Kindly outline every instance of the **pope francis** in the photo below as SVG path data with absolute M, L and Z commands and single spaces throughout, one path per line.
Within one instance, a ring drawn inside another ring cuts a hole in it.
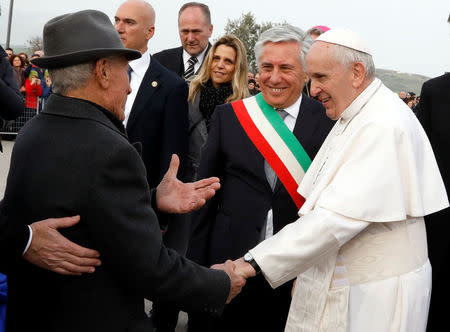
M 347 29 L 332 29 L 317 38 L 306 58 L 306 70 L 311 79 L 311 93 L 322 102 L 329 117 L 337 121 L 307 172 L 297 191 L 307 199 L 299 211 L 300 218 L 272 237 L 262 242 L 237 262 L 239 269 L 249 277 L 261 271 L 272 287 L 277 287 L 293 278 L 297 278 L 285 331 L 339 331 L 362 332 L 399 331 L 404 332 L 425 331 L 431 290 L 431 267 L 428 259 L 425 227 L 423 217 L 449 206 L 444 186 L 428 139 L 417 119 L 407 106 L 374 75 L 374 66 L 371 54 L 359 36 Z

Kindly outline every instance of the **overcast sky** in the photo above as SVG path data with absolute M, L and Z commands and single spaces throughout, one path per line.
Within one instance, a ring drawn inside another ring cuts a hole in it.
M 311 1 L 287 0 L 203 0 L 210 7 L 214 29 L 212 38 L 216 39 L 223 34 L 227 19 L 235 19 L 250 11 L 256 16 L 258 22 L 281 22 L 286 21 L 305 30 L 315 25 L 326 25 L 330 27 L 348 27 L 360 33 L 364 38 L 372 51 L 376 67 L 404 72 L 420 74 L 431 77 L 439 76 L 450 69 L 450 26 L 447 22 L 450 12 L 450 0 L 315 0 Z M 113 19 L 116 10 L 122 1 L 118 0 L 15 0 L 11 38 L 11 45 L 24 44 L 31 37 L 42 34 L 43 25 L 50 19 L 58 15 L 85 9 L 97 9 L 103 11 Z M 173 0 L 154 0 L 150 2 L 156 10 L 156 28 L 155 35 L 149 44 L 151 53 L 167 48 L 179 46 L 177 27 L 177 11 L 185 1 Z M 0 0 L 2 12 L 0 19 L 0 42 L 4 45 L 6 39 L 9 8 L 10 0 Z

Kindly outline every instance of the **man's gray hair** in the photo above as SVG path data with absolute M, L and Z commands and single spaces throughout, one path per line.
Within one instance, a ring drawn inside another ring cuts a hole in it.
M 312 38 L 301 29 L 291 25 L 288 24 L 280 26 L 277 26 L 267 30 L 262 33 L 259 38 L 255 45 L 254 51 L 256 60 L 259 67 L 259 62 L 262 52 L 264 45 L 269 42 L 277 43 L 278 42 L 287 42 L 291 41 L 296 42 L 300 44 L 300 52 L 299 56 L 303 66 L 305 65 L 305 57 L 314 41 Z
M 333 51 L 335 59 L 344 66 L 348 68 L 354 63 L 359 62 L 363 64 L 365 68 L 366 72 L 366 78 L 373 78 L 375 75 L 375 68 L 372 56 L 369 54 L 359 51 L 343 46 L 335 44 L 331 44 L 333 45 Z
M 206 22 L 207 20 L 208 25 L 211 25 L 211 16 L 209 8 L 206 4 L 201 3 L 197 2 L 187 2 L 189 3 L 185 3 L 180 9 L 178 15 L 178 21 L 183 11 L 187 8 L 191 7 L 195 7 L 200 8 L 205 16 Z
M 50 77 L 52 81 L 52 92 L 62 94 L 67 94 L 69 91 L 81 88 L 86 85 L 93 74 L 96 62 L 92 60 L 91 62 L 79 64 L 61 68 L 48 69 Z

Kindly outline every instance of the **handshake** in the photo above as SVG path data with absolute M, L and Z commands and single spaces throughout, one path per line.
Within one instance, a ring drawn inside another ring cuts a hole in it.
M 245 262 L 243 258 L 240 258 L 234 261 L 228 260 L 222 264 L 216 264 L 210 267 L 213 269 L 222 270 L 226 272 L 230 279 L 231 283 L 230 292 L 226 302 L 227 304 L 231 302 L 232 299 L 238 295 L 241 291 L 246 282 L 246 278 L 253 277 L 257 274 L 255 270 L 250 263 Z

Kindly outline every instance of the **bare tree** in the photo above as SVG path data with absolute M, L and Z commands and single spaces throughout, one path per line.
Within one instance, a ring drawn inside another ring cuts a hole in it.
M 32 52 L 32 53 L 38 50 L 42 50 L 43 48 L 43 40 L 41 36 L 35 36 L 28 40 L 27 41 L 27 48 L 31 50 Z
M 266 22 L 259 24 L 257 23 L 254 15 L 250 12 L 246 13 L 247 14 L 242 14 L 239 19 L 233 20 L 228 19 L 228 21 L 225 27 L 225 34 L 233 34 L 237 36 L 243 43 L 246 48 L 249 70 L 254 73 L 257 72 L 257 65 L 254 52 L 254 47 L 261 33 L 270 28 L 276 25 L 278 25 L 271 22 Z

